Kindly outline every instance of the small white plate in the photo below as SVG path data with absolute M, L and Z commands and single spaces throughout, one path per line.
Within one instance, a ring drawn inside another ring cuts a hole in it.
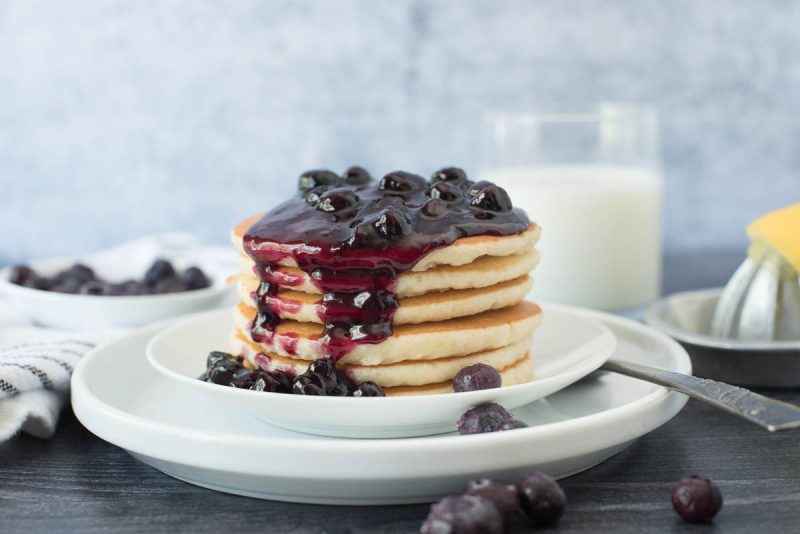
M 235 410 L 197 388 L 184 388 L 156 372 L 142 357 L 146 345 L 159 328 L 150 328 L 111 343 L 86 355 L 77 367 L 72 380 L 72 405 L 79 420 L 96 435 L 125 449 L 144 462 L 178 479 L 224 492 L 283 501 L 347 505 L 369 505 L 429 502 L 443 495 L 458 492 L 469 477 L 479 474 L 511 482 L 527 471 L 541 470 L 559 478 L 585 470 L 626 448 L 634 440 L 667 422 L 683 408 L 687 397 L 652 384 L 611 373 L 598 373 L 546 398 L 516 410 L 514 414 L 532 427 L 511 431 L 469 436 L 449 435 L 419 438 L 364 440 L 327 438 L 295 433 L 260 422 L 246 410 Z M 692 373 L 687 353 L 667 336 L 632 321 L 597 312 L 586 314 L 611 328 L 618 340 L 615 358 L 685 373 Z
M 571 384 L 600 367 L 614 350 L 616 340 L 610 330 L 581 311 L 555 306 L 546 306 L 542 326 L 535 332 L 532 350 L 535 380 L 527 383 L 502 388 L 455 394 L 423 395 L 377 398 L 321 397 L 258 392 L 211 384 L 197 379 L 205 369 L 206 355 L 213 350 L 226 350 L 234 326 L 231 311 L 217 310 L 184 319 L 155 336 L 147 347 L 147 357 L 155 369 L 178 386 L 194 389 L 233 410 L 246 410 L 261 420 L 292 430 L 326 436 L 360 438 L 379 438 L 421 436 L 454 431 L 457 419 L 468 409 L 485 402 L 497 402 L 509 409 L 514 409 L 551 394 Z
M 227 297 L 235 293 L 234 284 L 228 284 L 226 278 L 230 273 L 198 263 L 211 281 L 211 286 L 207 288 L 171 294 L 126 296 L 96 296 L 59 293 L 20 286 L 9 282 L 11 266 L 0 269 L 0 294 L 5 295 L 12 307 L 38 324 L 61 329 L 106 329 L 136 327 L 186 314 L 210 309 L 222 305 Z M 27 264 L 40 275 L 51 276 L 79 262 L 94 268 L 99 275 L 103 277 L 103 270 L 98 268 L 90 261 L 71 258 L 34 261 Z M 126 278 L 141 279 L 147 267 L 142 264 L 141 269 L 132 270 Z

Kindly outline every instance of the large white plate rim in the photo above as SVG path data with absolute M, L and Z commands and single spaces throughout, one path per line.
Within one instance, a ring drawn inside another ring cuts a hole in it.
M 379 456 L 395 453 L 419 452 L 423 446 L 427 464 L 439 470 L 429 474 L 444 474 L 453 471 L 449 456 L 466 449 L 485 448 L 487 444 L 498 442 L 507 454 L 506 466 L 515 465 L 514 456 L 509 451 L 551 434 L 567 434 L 576 432 L 586 432 L 587 428 L 601 428 L 611 421 L 625 418 L 628 414 L 646 411 L 669 396 L 674 398 L 677 405 L 668 418 L 636 429 L 628 428 L 629 436 L 613 439 L 614 444 L 630 441 L 661 425 L 675 415 L 686 402 L 686 398 L 680 394 L 659 388 L 627 404 L 589 415 L 507 432 L 468 436 L 444 436 L 364 440 L 340 438 L 302 439 L 279 437 L 234 436 L 217 431 L 201 431 L 154 421 L 105 404 L 82 383 L 85 368 L 100 350 L 95 350 L 83 357 L 73 375 L 73 406 L 78 419 L 92 430 L 92 422 L 102 416 L 125 427 L 134 426 L 140 430 L 160 437 L 211 445 L 236 443 L 237 447 L 250 450 L 255 458 L 268 447 L 295 448 L 307 455 L 322 453 L 374 454 L 380 449 Z M 205 468 L 210 467 L 201 462 L 192 463 L 191 451 L 177 448 L 166 454 L 164 444 L 153 441 L 144 445 L 123 432 L 111 438 L 114 444 L 138 454 L 181 465 Z M 677 372 L 690 373 L 691 365 L 688 356 L 676 342 L 664 334 L 629 320 L 604 313 L 580 310 L 604 321 L 654 337 L 670 349 L 671 356 L 677 357 Z M 258 472 L 258 462 L 244 470 L 238 462 L 231 462 L 223 455 L 213 469 L 252 475 Z M 272 463 L 269 475 L 297 476 L 296 468 L 286 462 Z M 342 478 L 340 474 L 332 475 L 321 470 L 314 473 L 316 478 Z M 376 468 L 372 473 L 376 479 L 386 476 Z M 91 430 L 105 440 L 109 432 Z M 614 446 L 610 442 L 605 445 L 595 446 L 593 450 Z M 471 466 L 476 471 L 481 471 L 481 463 Z M 86 413 L 90 403 L 95 414 Z M 152 328 L 138 332 L 142 336 Z

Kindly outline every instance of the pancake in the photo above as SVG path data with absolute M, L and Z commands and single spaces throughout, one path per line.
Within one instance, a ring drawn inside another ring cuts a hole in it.
M 499 369 L 504 369 L 527 355 L 531 344 L 530 338 L 526 338 L 517 343 L 493 350 L 433 360 L 411 360 L 387 365 L 371 366 L 337 364 L 338 369 L 343 370 L 357 383 L 372 381 L 383 387 L 408 386 L 420 386 L 428 384 L 449 381 L 463 368 L 476 363 L 483 363 Z M 240 330 L 233 335 L 232 348 L 235 353 L 244 355 L 251 364 L 271 371 L 279 369 L 296 375 L 305 372 L 310 362 L 306 360 L 285 357 L 274 354 L 261 354 L 261 348 Z
M 465 316 L 514 305 L 525 297 L 532 285 L 532 279 L 528 276 L 523 276 L 516 279 L 482 288 L 455 290 L 426 294 L 413 297 L 400 298 L 393 319 L 394 325 L 421 323 L 439 321 Z M 278 309 L 281 319 L 324 324 L 319 314 L 323 312 L 321 295 L 317 295 L 289 290 L 281 289 L 275 297 L 267 297 L 273 309 Z M 259 282 L 256 277 L 241 277 L 238 286 L 239 294 L 243 302 L 249 305 L 252 303 L 251 293 L 257 289 Z
M 399 274 L 394 292 L 399 297 L 410 297 L 436 291 L 443 291 L 453 289 L 467 289 L 485 287 L 524 276 L 535 268 L 539 261 L 539 253 L 535 248 L 519 254 L 501 257 L 491 256 L 483 256 L 468 264 L 459 266 L 442 265 L 418 272 L 410 271 Z M 275 281 L 278 285 L 307 293 L 322 294 L 321 289 L 313 283 L 309 275 L 297 267 L 284 267 L 278 267 L 278 275 Z M 239 259 L 240 270 L 247 276 L 254 272 L 255 262 L 244 254 L 240 252 Z
M 541 229 L 535 224 L 531 224 L 526 231 L 508 236 L 484 235 L 465 237 L 456 240 L 450 245 L 433 250 L 422 258 L 410 270 L 414 272 L 426 271 L 431 268 L 441 265 L 459 266 L 468 264 L 483 256 L 494 256 L 501 257 L 522 254 L 531 250 L 539 239 Z M 235 227 L 231 234 L 231 239 L 234 245 L 241 253 L 245 253 L 243 241 L 244 234 L 251 225 L 260 219 L 263 215 L 257 215 L 244 220 Z M 262 243 L 261 247 L 289 253 L 295 249 L 305 247 L 301 244 Z M 290 254 L 278 261 L 280 265 L 297 268 L 297 264 Z
M 393 335 L 376 344 L 357 344 L 339 361 L 343 364 L 380 365 L 409 360 L 426 360 L 467 354 L 494 349 L 519 342 L 529 337 L 541 322 L 541 309 L 535 304 L 523 301 L 515 305 L 474 315 L 441 321 L 417 324 L 395 325 Z M 283 320 L 277 326 L 271 343 L 258 343 L 262 352 L 308 360 L 317 359 L 325 355 L 319 339 L 323 332 L 321 324 Z M 240 302 L 234 313 L 236 326 L 249 337 L 250 326 L 256 313 L 255 308 Z

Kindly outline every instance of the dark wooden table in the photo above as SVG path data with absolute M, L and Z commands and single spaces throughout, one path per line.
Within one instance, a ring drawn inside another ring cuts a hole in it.
M 564 532 L 800 532 L 800 431 L 772 434 L 692 400 L 679 415 L 620 454 L 593 469 L 561 481 L 570 501 L 558 530 Z M 78 423 L 71 411 L 65 413 L 55 437 L 47 442 L 23 435 L 0 446 L 0 532 L 183 531 L 229 532 L 234 531 L 289 532 L 416 532 L 427 511 L 427 505 L 352 508 L 303 505 L 264 501 L 218 493 L 177 481 L 135 460 L 121 450 L 93 436 Z M 721 486 L 726 504 L 712 526 L 683 525 L 671 509 L 669 498 L 671 482 L 693 472 L 714 478 Z M 705 254 L 701 256 L 668 257 L 665 272 L 665 292 L 721 285 L 741 258 L 735 254 Z M 768 392 L 779 399 L 800 403 L 800 390 Z

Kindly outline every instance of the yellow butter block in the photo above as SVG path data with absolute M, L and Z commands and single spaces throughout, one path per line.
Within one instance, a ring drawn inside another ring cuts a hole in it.
M 761 256 L 766 246 L 771 248 L 779 253 L 789 263 L 793 266 L 795 270 L 800 271 L 800 202 L 771 212 L 759 218 L 748 225 L 746 230 L 751 242 L 751 246 L 749 252 L 751 256 Z

